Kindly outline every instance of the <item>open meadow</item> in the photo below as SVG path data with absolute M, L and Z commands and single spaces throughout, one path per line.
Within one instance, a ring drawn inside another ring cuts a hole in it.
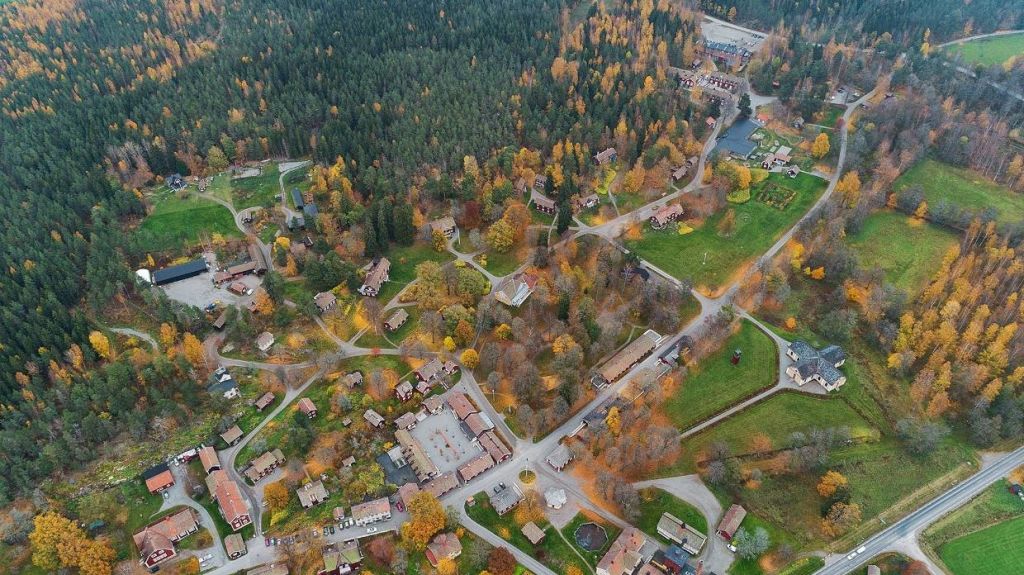
M 899 177 L 893 184 L 893 189 L 898 192 L 915 185 L 920 186 L 930 207 L 933 208 L 942 200 L 971 211 L 980 212 L 986 209 L 994 210 L 998 223 L 1015 223 L 1024 220 L 1024 195 L 1014 193 L 1004 187 L 969 170 L 955 167 L 929 158 L 919 162 Z
M 1012 57 L 1020 57 L 1024 52 L 1024 33 L 1018 33 L 994 37 L 978 39 L 952 45 L 944 49 L 952 56 L 959 55 L 965 63 L 987 66 L 1002 64 Z
M 957 243 L 956 235 L 949 229 L 924 221 L 911 218 L 899 212 L 886 210 L 877 212 L 869 216 L 858 233 L 848 236 L 848 242 L 857 254 L 861 266 L 868 269 L 876 267 L 884 271 L 888 282 L 912 295 L 924 288 L 937 269 L 948 249 Z

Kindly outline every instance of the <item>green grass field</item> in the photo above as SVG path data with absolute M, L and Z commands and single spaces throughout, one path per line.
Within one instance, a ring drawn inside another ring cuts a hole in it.
M 254 206 L 266 206 L 275 203 L 274 197 L 281 193 L 279 182 L 280 173 L 276 163 L 268 163 L 263 166 L 262 172 L 259 176 L 244 178 L 232 179 L 229 183 L 236 208 L 241 209 Z M 286 190 L 290 191 L 289 182 L 294 174 L 290 174 L 286 181 Z M 296 170 L 300 175 L 305 176 L 307 170 Z
M 899 191 L 916 184 L 923 189 L 925 198 L 929 205 L 934 207 L 939 201 L 943 200 L 969 210 L 981 211 L 987 208 L 995 209 L 999 223 L 1015 223 L 1024 220 L 1024 195 L 1018 194 L 969 170 L 959 168 L 930 159 L 926 159 L 919 162 L 897 179 L 894 183 L 894 190 Z
M 1012 520 L 1006 521 L 952 541 L 939 549 L 940 556 L 954 575 L 1018 575 L 1024 563 L 1024 516 Z
M 790 434 L 828 426 L 848 426 L 855 438 L 878 438 L 878 431 L 866 421 L 844 401 L 838 398 L 823 399 L 793 392 L 784 392 L 775 395 L 720 423 L 690 438 L 683 440 L 683 451 L 677 464 L 679 469 L 665 470 L 666 473 L 690 473 L 696 470 L 694 462 L 713 442 L 720 441 L 726 443 L 734 455 L 751 454 L 750 443 L 755 434 L 762 433 L 770 438 L 775 448 L 781 448 Z
M 1024 502 L 1009 491 L 1009 481 L 1000 480 L 970 502 L 930 526 L 923 534 L 922 541 L 934 549 L 940 548 L 948 543 L 1004 521 L 1012 519 L 1024 513 Z
M 403 247 L 398 246 L 391 248 L 387 255 L 391 263 L 389 275 L 390 281 L 386 282 L 378 295 L 378 300 L 384 305 L 402 290 L 405 286 L 416 278 L 415 266 L 427 260 L 443 263 L 450 261 L 455 257 L 449 252 L 435 252 L 430 245 L 417 243 L 411 246 Z
M 182 248 L 199 242 L 203 234 L 210 238 L 213 234 L 219 234 L 225 237 L 240 237 L 241 233 L 235 225 L 231 212 L 226 208 L 214 202 L 192 196 L 186 199 L 180 199 L 168 192 L 153 202 L 154 210 L 143 222 L 139 229 L 139 239 L 145 250 L 156 252 Z
M 523 262 L 525 258 L 520 258 L 521 255 L 526 255 L 526 251 L 513 249 L 505 253 L 500 253 L 489 249 L 484 255 L 487 265 L 482 267 L 492 274 L 499 277 L 508 275 L 515 271 Z M 478 258 L 477 263 L 481 263 Z
M 946 228 L 918 220 L 914 220 L 901 213 L 886 210 L 874 213 L 865 221 L 861 230 L 847 239 L 858 255 L 861 265 L 867 268 L 879 267 L 884 271 L 887 280 L 895 286 L 913 295 L 925 287 L 949 248 L 957 243 L 956 235 Z
M 379 334 L 370 329 L 355 342 L 357 346 L 368 348 L 381 348 L 396 347 L 400 345 L 402 341 L 416 330 L 421 312 L 417 306 L 405 306 L 404 308 L 410 316 L 403 326 L 394 332 L 389 332 L 383 331 Z M 397 310 L 393 309 L 383 314 L 383 321 L 385 321 Z
M 687 235 L 679 235 L 672 225 L 659 232 L 646 227 L 642 239 L 626 242 L 627 246 L 658 267 L 678 278 L 689 278 L 703 291 L 712 292 L 725 285 L 741 267 L 764 252 L 811 207 L 827 186 L 825 181 L 802 172 L 796 179 L 773 173 L 767 179 L 752 188 L 754 198 L 762 187 L 771 184 L 797 192 L 795 197 L 783 211 L 755 199 L 740 205 L 730 207 L 735 210 L 735 230 L 726 238 L 718 234 L 717 226 L 727 210 L 723 210 L 708 218 L 700 228 Z
M 709 534 L 706 518 L 696 507 L 663 490 L 655 488 L 645 488 L 640 491 L 640 518 L 635 522 L 636 527 L 646 533 L 651 537 L 666 544 L 673 543 L 657 533 L 657 525 L 663 513 L 667 512 L 671 514 L 704 535 Z
M 678 389 L 661 405 L 664 412 L 679 429 L 685 429 L 705 419 L 762 389 L 773 386 L 777 380 L 777 349 L 773 341 L 750 322 L 743 321 L 738 332 L 729 337 L 720 349 L 700 362 L 679 385 Z M 742 359 L 736 367 L 730 361 L 735 349 L 742 349 Z
M 986 66 L 1002 64 L 1012 57 L 1024 55 L 1024 33 L 1014 34 L 976 40 L 952 45 L 945 49 L 951 56 L 958 54 L 962 56 L 964 62 L 971 64 L 980 64 Z

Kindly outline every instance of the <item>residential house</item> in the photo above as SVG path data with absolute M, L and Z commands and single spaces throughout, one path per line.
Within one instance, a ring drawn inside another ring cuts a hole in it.
M 523 526 L 521 530 L 522 534 L 534 545 L 539 544 L 543 539 L 545 535 L 544 531 L 540 528 L 532 520 Z
M 314 303 L 320 312 L 322 314 L 334 308 L 337 302 L 337 297 L 331 292 L 318 292 L 313 298 Z
M 385 282 L 389 281 L 390 261 L 386 258 L 382 257 L 372 262 L 365 277 L 362 285 L 358 290 L 362 295 L 370 297 L 376 297 Z
M 293 188 L 291 191 L 291 195 L 294 205 L 297 210 L 302 210 L 305 204 L 304 196 L 298 188 Z
M 372 409 L 367 409 L 364 413 L 363 418 L 373 427 L 379 428 L 384 425 L 385 421 L 384 417 Z
M 489 492 L 489 500 L 492 507 L 499 515 L 503 515 L 517 506 L 524 498 L 523 494 L 518 485 L 512 484 L 511 486 L 502 488 L 496 492 L 493 491 Z
M 599 165 L 604 165 L 613 162 L 617 161 L 617 151 L 613 148 L 608 148 L 598 153 L 593 157 L 595 162 Z
M 383 497 L 371 501 L 359 504 L 353 506 L 351 511 L 352 517 L 356 525 L 363 526 L 376 522 L 391 519 L 391 508 L 390 503 L 387 497 Z
M 453 237 L 457 229 L 456 222 L 452 216 L 446 216 L 430 222 L 431 233 L 436 232 L 442 233 L 445 237 L 449 238 Z
M 686 211 L 678 204 L 668 204 L 661 207 L 650 217 L 649 221 L 652 228 L 659 230 L 665 228 L 669 223 L 674 222 L 683 217 Z
M 430 414 L 437 414 L 444 410 L 444 400 L 439 396 L 429 396 L 423 400 L 422 405 Z
M 410 430 L 414 428 L 418 422 L 415 414 L 411 412 L 407 412 L 395 419 L 394 423 L 399 430 Z
M 728 64 L 731 67 L 738 67 L 748 62 L 752 55 L 752 52 L 734 43 L 713 41 L 705 39 L 696 46 L 697 50 L 697 54 L 701 57 L 711 59 L 717 62 Z
M 413 394 L 414 389 L 411 383 L 407 381 L 403 381 L 395 387 L 395 394 L 397 398 L 401 401 L 405 401 L 410 400 Z
M 445 559 L 453 560 L 460 556 L 462 552 L 462 546 L 457 536 L 453 533 L 444 532 L 438 535 L 428 544 L 425 553 L 428 560 L 432 566 L 437 567 L 439 562 Z
M 687 168 L 692 168 L 696 167 L 699 163 L 699 156 L 691 156 L 686 160 L 685 164 Z
M 259 351 L 266 353 L 273 345 L 275 341 L 275 337 L 272 333 L 265 331 L 260 334 L 256 339 L 255 343 Z
M 242 431 L 238 425 L 233 425 L 233 426 L 220 435 L 228 446 L 231 446 L 238 442 L 244 435 Z
M 698 531 L 670 513 L 666 512 L 662 514 L 657 525 L 657 533 L 679 545 L 685 550 L 692 555 L 698 555 L 701 551 L 706 541 L 706 536 Z
M 718 535 L 727 540 L 731 540 L 737 530 L 740 526 L 746 515 L 745 509 L 741 505 L 733 504 L 726 512 L 719 524 L 717 530 Z
M 360 371 L 355 371 L 347 374 L 342 380 L 345 385 L 351 389 L 358 385 L 361 385 L 363 382 L 363 375 Z
M 535 192 L 532 195 L 532 204 L 534 208 L 543 213 L 550 215 L 555 215 L 557 211 L 557 205 L 553 200 L 542 194 Z
M 774 167 L 776 158 L 775 154 L 771 153 L 767 153 L 761 162 L 761 167 L 764 169 L 770 169 Z
M 212 327 L 217 330 L 221 330 L 225 327 L 228 315 L 227 309 L 226 309 L 220 313 L 217 318 L 212 324 Z
M 421 492 L 421 490 L 417 484 L 412 482 L 408 482 L 398 488 L 396 495 L 399 501 L 405 509 L 408 509 L 411 501 L 414 496 Z
M 575 456 L 567 444 L 560 444 L 552 453 L 547 456 L 546 461 L 555 471 L 562 471 Z
M 598 206 L 601 201 L 596 193 L 591 193 L 586 195 L 574 195 L 571 200 L 572 205 L 574 212 L 578 212 Z
M 347 575 L 354 572 L 358 569 L 363 557 L 359 550 L 358 541 L 353 540 L 342 544 L 337 548 L 330 547 L 326 549 L 323 554 L 324 569 L 319 571 L 316 575 Z
M 601 386 L 606 385 L 614 381 L 635 365 L 641 361 L 656 348 L 661 341 L 662 337 L 652 330 L 647 330 L 617 353 L 602 366 L 595 382 Z
M 796 178 L 800 174 L 800 170 L 799 166 L 793 165 L 788 167 L 786 172 L 788 177 L 792 178 Z
M 400 328 L 408 321 L 409 315 L 405 308 L 399 308 L 384 322 L 383 326 L 387 332 L 392 332 L 396 331 Z
M 494 431 L 485 431 L 479 435 L 478 439 L 481 447 L 493 458 L 496 463 L 501 463 L 511 458 L 512 454 L 510 449 L 501 440 Z
M 179 191 L 187 186 L 187 183 L 183 177 L 180 174 L 177 173 L 169 175 L 166 179 L 165 182 L 170 189 L 176 192 Z
M 224 543 L 225 551 L 229 559 L 235 559 L 247 553 L 247 548 L 244 540 L 240 534 L 236 533 L 232 533 L 224 539 Z
M 805 342 L 800 340 L 792 342 L 785 353 L 794 363 L 786 368 L 786 372 L 797 384 L 801 386 L 810 381 L 815 381 L 831 393 L 846 383 L 846 377 L 838 368 L 844 365 L 846 357 L 844 351 L 836 345 L 830 345 L 820 350 L 816 349 Z
M 673 182 L 677 182 L 683 179 L 688 173 L 689 169 L 686 165 L 682 165 L 672 171 L 671 176 Z
M 254 484 L 271 473 L 286 461 L 282 451 L 278 448 L 264 453 L 252 460 L 248 468 L 244 471 L 244 475 Z
M 342 460 L 342 467 L 345 468 L 350 468 L 355 464 L 356 460 L 353 456 L 349 456 Z
M 551 487 L 544 491 L 545 504 L 552 509 L 561 509 L 567 502 L 567 496 L 564 489 Z
M 199 457 L 204 470 L 208 474 L 216 470 L 222 469 L 222 467 L 215 449 L 213 446 L 204 446 L 199 451 Z
M 162 463 L 148 469 L 141 474 L 144 480 L 148 491 L 154 494 L 159 493 L 173 486 L 175 482 L 174 478 L 169 468 L 166 464 Z
M 297 403 L 298 410 L 310 419 L 317 417 L 317 409 L 314 403 L 307 397 L 302 397 Z
M 664 551 L 659 549 L 654 554 L 651 560 L 650 564 L 656 566 L 661 574 L 670 575 L 696 575 L 696 570 L 689 561 L 692 554 L 677 545 L 669 545 Z
M 442 371 L 443 363 L 438 358 L 434 358 L 414 371 L 414 373 L 420 382 L 432 382 L 439 377 Z
M 646 542 L 646 538 L 641 531 L 631 526 L 621 532 L 598 563 L 596 569 L 596 575 L 628 575 L 634 573 L 643 561 L 643 557 L 640 551 Z
M 423 486 L 423 490 L 428 492 L 439 498 L 451 491 L 459 486 L 459 481 L 454 472 L 449 471 L 442 474 L 429 481 Z
M 307 221 L 315 221 L 319 214 L 319 210 L 315 203 L 306 203 L 303 207 L 303 213 Z
M 158 286 L 167 284 L 193 277 L 208 270 L 208 264 L 204 258 L 198 258 L 189 262 L 172 266 L 155 271 L 152 275 L 153 283 Z
M 479 412 L 476 408 L 464 393 L 457 391 L 451 391 L 447 397 L 447 402 L 452 411 L 460 421 L 466 419 L 470 414 Z
M 510 278 L 506 279 L 495 293 L 495 299 L 504 304 L 513 307 L 519 307 L 535 290 L 539 277 L 534 274 L 523 272 Z
M 228 477 L 227 472 L 222 470 L 216 470 L 207 477 L 207 484 L 211 497 L 217 502 L 220 513 L 225 520 L 231 527 L 233 531 L 237 531 L 252 522 L 248 503 L 244 498 L 238 485 Z
M 255 401 L 254 405 L 258 412 L 261 412 L 274 402 L 276 397 L 272 392 L 267 392 Z
M 548 179 L 547 176 L 538 173 L 535 177 L 532 187 L 533 191 L 540 192 L 545 190 Z
M 234 399 L 240 396 L 240 391 L 237 383 L 229 374 L 224 377 L 216 379 L 206 388 L 209 394 L 216 397 L 219 396 L 228 399 Z
M 296 492 L 301 505 L 305 510 L 326 501 L 329 496 L 329 494 L 321 480 L 318 480 L 299 487 Z
M 396 439 L 417 477 L 421 481 L 426 481 L 437 476 L 440 472 L 437 466 L 431 459 L 418 440 L 413 437 L 406 429 L 398 429 L 395 434 Z
M 200 529 L 194 510 L 186 508 L 156 521 L 133 535 L 133 540 L 140 554 L 140 563 L 148 569 L 153 569 L 156 565 L 176 556 L 177 552 L 174 544 Z
M 495 462 L 489 453 L 483 453 L 459 467 L 458 472 L 464 482 L 468 482 L 494 466 Z
M 340 522 L 346 517 L 344 507 L 339 506 L 332 509 L 332 516 L 335 522 Z
M 790 163 L 792 160 L 791 153 L 792 155 L 792 148 L 788 146 L 782 146 L 774 153 L 775 159 L 775 163 L 781 166 Z

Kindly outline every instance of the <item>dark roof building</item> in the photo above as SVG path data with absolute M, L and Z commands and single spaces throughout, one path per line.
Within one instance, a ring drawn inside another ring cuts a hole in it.
M 757 144 L 750 138 L 759 127 L 761 126 L 754 121 L 748 118 L 736 122 L 730 127 L 724 136 L 719 139 L 715 148 L 725 153 L 745 159 L 756 149 Z
M 208 270 L 208 264 L 204 258 L 198 258 L 192 261 L 158 270 L 153 273 L 153 283 L 157 285 L 162 285 L 189 278 L 204 272 Z
M 298 188 L 292 188 L 291 193 L 292 199 L 296 209 L 300 210 L 303 209 L 305 204 L 303 196 L 301 192 Z

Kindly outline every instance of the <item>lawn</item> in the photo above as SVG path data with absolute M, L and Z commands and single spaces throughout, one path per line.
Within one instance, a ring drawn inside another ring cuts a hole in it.
M 381 327 L 381 334 L 375 333 L 373 329 L 370 329 L 354 343 L 358 346 L 371 349 L 376 348 L 382 348 L 397 347 L 411 334 L 416 331 L 421 311 L 417 305 L 403 307 L 409 315 L 408 319 L 401 328 L 393 332 L 387 332 Z M 397 308 L 394 308 L 384 313 L 382 317 L 385 322 L 392 314 L 396 312 Z
M 958 54 L 962 56 L 964 62 L 971 64 L 980 64 L 986 66 L 997 64 L 1002 64 L 1010 58 L 1015 56 L 1020 57 L 1024 52 L 1024 33 L 1020 33 L 995 37 L 985 38 L 951 45 L 945 49 L 953 55 Z
M 1000 480 L 970 502 L 938 521 L 927 529 L 922 538 L 923 542 L 935 549 L 955 540 L 972 534 L 989 527 L 1018 516 L 1024 511 L 1024 503 L 1021 499 L 1009 492 L 1009 483 L 1005 480 Z
M 502 253 L 490 250 L 478 257 L 477 262 L 490 273 L 496 276 L 500 277 L 508 275 L 515 271 L 522 263 L 526 259 L 519 257 L 525 250 L 519 250 L 513 249 L 506 253 Z M 485 266 L 481 262 L 482 259 L 487 262 Z
M 275 204 L 275 196 L 281 193 L 279 182 L 279 174 L 278 164 L 268 163 L 263 165 L 262 172 L 259 176 L 229 180 L 236 208 L 241 209 L 256 206 L 267 206 Z M 305 170 L 296 170 L 302 177 L 306 174 Z
M 990 208 L 995 211 L 997 220 L 1001 223 L 1015 223 L 1024 220 L 1024 195 L 1016 194 L 972 171 L 955 167 L 930 159 L 926 159 L 919 162 L 897 179 L 894 183 L 894 190 L 899 191 L 914 185 L 920 186 L 929 205 L 934 208 L 942 199 L 961 208 L 978 212 Z
M 849 243 L 857 254 L 862 266 L 868 268 L 878 267 L 882 269 L 888 282 L 912 295 L 924 288 L 939 266 L 943 257 L 950 247 L 957 243 L 956 234 L 943 227 L 914 219 L 896 211 L 887 210 L 874 213 L 865 221 L 862 228 L 856 234 L 849 236 Z
M 387 255 L 391 263 L 389 274 L 390 280 L 384 284 L 378 296 L 378 300 L 383 304 L 387 303 L 407 285 L 416 278 L 415 266 L 425 261 L 435 261 L 441 263 L 450 261 L 455 258 L 449 251 L 438 252 L 426 244 L 418 243 L 411 246 L 403 247 L 393 247 Z
M 312 300 L 314 293 L 311 289 L 307 287 L 304 279 L 299 279 L 295 281 L 287 281 L 283 283 L 283 289 L 285 298 L 301 306 Z
M 781 544 L 786 543 L 792 545 L 793 539 L 791 535 L 780 527 L 752 513 L 748 513 L 740 526 L 749 532 L 753 532 L 759 527 L 765 529 L 769 535 L 770 547 L 768 553 L 772 554 Z M 758 559 L 743 560 L 738 557 L 727 573 L 734 575 L 763 575 L 764 572 Z
M 468 515 L 475 521 L 547 566 L 557 573 L 565 573 L 569 565 L 573 565 L 583 573 L 591 572 L 569 544 L 564 541 L 546 521 L 537 525 L 546 531 L 546 537 L 535 547 L 520 531 L 521 527 L 512 518 L 513 512 L 500 517 L 490 504 L 487 495 L 482 492 L 474 495 L 475 504 L 466 508 Z
M 954 575 L 1018 575 L 1024 562 L 1024 517 L 1017 517 L 952 541 L 939 549 L 939 555 Z
M 796 178 L 789 178 L 783 174 L 772 173 L 766 180 L 754 186 L 751 191 L 753 199 L 741 205 L 729 206 L 735 213 L 735 228 L 728 236 L 719 235 L 718 224 L 729 210 L 723 210 L 710 217 L 696 230 L 686 235 L 679 235 L 673 226 L 661 231 L 652 230 L 646 226 L 642 239 L 626 241 L 627 246 L 649 262 L 678 278 L 692 280 L 697 287 L 706 293 L 712 293 L 723 287 L 750 260 L 762 254 L 787 230 L 806 213 L 825 189 L 827 182 L 803 172 Z M 782 211 L 755 198 L 768 185 L 795 193 L 792 200 Z
M 204 235 L 208 238 L 214 234 L 219 234 L 226 237 L 240 237 L 241 233 L 235 225 L 233 217 L 228 209 L 212 201 L 192 196 L 185 199 L 180 199 L 172 194 L 167 193 L 153 200 L 154 209 L 150 215 L 146 217 L 139 229 L 140 243 L 145 250 L 155 252 L 177 249 L 198 243 Z
M 762 433 L 768 437 L 776 448 L 782 447 L 793 432 L 808 432 L 814 428 L 846 426 L 850 428 L 853 437 L 864 439 L 878 439 L 878 430 L 873 427 L 840 398 L 824 399 L 794 392 L 781 392 L 690 438 L 683 440 L 683 450 L 675 469 L 665 469 L 664 474 L 690 473 L 696 470 L 695 462 L 712 443 L 719 441 L 726 443 L 734 455 L 752 454 L 750 447 L 751 440 L 755 434 Z
M 688 376 L 680 382 L 677 390 L 661 405 L 664 411 L 680 429 L 686 429 L 729 407 L 741 400 L 775 384 L 777 380 L 777 349 L 773 341 L 750 322 L 743 321 L 738 332 L 730 336 L 720 349 L 701 361 L 699 365 L 692 367 Z M 735 349 L 742 349 L 742 358 L 739 365 L 732 365 L 731 358 Z
M 588 511 L 581 511 L 567 524 L 561 530 L 562 535 L 579 554 L 583 556 L 590 565 L 594 568 L 623 529 L 604 520 L 595 514 Z M 577 528 L 585 523 L 593 523 L 603 527 L 608 536 L 607 542 L 601 549 L 592 552 L 579 547 L 575 541 L 574 534 Z M 556 536 L 553 529 L 548 529 L 549 536 Z
M 636 527 L 648 534 L 649 536 L 666 544 L 673 543 L 657 533 L 657 525 L 663 513 L 668 512 L 706 536 L 709 534 L 706 518 L 696 507 L 663 490 L 656 488 L 645 488 L 640 491 L 640 518 L 635 522 Z

